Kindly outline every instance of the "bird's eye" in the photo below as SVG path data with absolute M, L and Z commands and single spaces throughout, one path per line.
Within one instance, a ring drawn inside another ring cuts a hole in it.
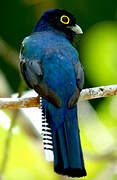
M 62 17 L 61 15 L 60 21 L 64 24 L 69 24 L 70 20 L 70 18 L 68 16 L 64 15 Z

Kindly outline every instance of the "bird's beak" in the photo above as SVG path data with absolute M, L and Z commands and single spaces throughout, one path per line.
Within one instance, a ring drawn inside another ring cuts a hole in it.
M 72 27 L 68 26 L 68 28 L 69 28 L 77 34 L 83 34 L 83 32 L 81 28 L 80 29 L 80 25 L 79 27 L 76 23 L 75 26 L 70 26 Z

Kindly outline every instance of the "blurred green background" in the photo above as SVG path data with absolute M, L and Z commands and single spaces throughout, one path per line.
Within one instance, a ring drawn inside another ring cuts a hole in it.
M 22 40 L 31 33 L 38 19 L 45 10 L 52 8 L 63 8 L 73 13 L 77 18 L 77 22 L 82 28 L 84 32 L 83 36 L 78 38 L 77 46 L 80 56 L 80 60 L 84 66 L 85 76 L 85 88 L 104 85 L 117 84 L 117 6 L 117 0 L 112 1 L 108 0 L 59 0 L 1 0 L 0 5 L 0 97 L 8 97 L 12 94 L 18 92 L 23 81 L 20 74 L 19 67 L 19 53 Z M 117 102 L 117 96 L 113 97 L 103 98 L 97 100 L 93 100 L 89 102 L 85 102 L 79 103 L 79 119 L 81 138 L 87 172 L 89 176 L 79 179 L 84 180 L 117 180 Z M 18 112 L 16 117 L 17 121 L 12 131 L 13 134 L 11 139 L 6 142 L 8 131 L 10 124 L 14 117 L 14 111 L 9 110 L 5 111 L 0 110 L 0 165 L 1 179 L 6 180 L 39 180 L 43 179 L 52 180 L 66 180 L 70 178 L 56 175 L 53 171 L 52 163 L 48 163 L 44 158 L 42 143 L 42 139 L 36 129 L 31 124 L 28 117 L 20 112 Z M 23 90 L 28 89 L 24 82 L 23 86 Z M 7 146 L 5 151 L 6 144 Z

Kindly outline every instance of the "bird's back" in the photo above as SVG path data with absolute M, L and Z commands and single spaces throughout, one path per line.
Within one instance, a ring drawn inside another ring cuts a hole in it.
M 70 98 L 70 97 L 74 91 L 76 86 L 76 81 L 74 69 L 73 64 L 78 62 L 78 56 L 77 51 L 73 47 L 69 41 L 63 36 L 54 32 L 50 32 L 52 31 L 46 32 L 47 31 L 43 32 L 35 33 L 28 37 L 23 40 L 24 48 L 26 48 L 25 57 L 26 58 L 32 59 L 36 61 L 38 61 L 42 60 L 42 65 L 44 73 L 44 75 L 43 79 L 54 92 L 55 92 L 62 98 Z

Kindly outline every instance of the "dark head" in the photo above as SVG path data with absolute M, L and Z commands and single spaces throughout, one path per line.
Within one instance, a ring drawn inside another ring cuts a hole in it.
M 41 17 L 36 26 L 34 30 L 34 32 L 39 32 L 41 31 L 54 30 L 52 31 L 56 30 L 62 33 L 64 33 L 65 37 L 66 36 L 71 42 L 73 38 L 76 34 L 81 34 L 83 33 L 80 27 L 76 24 L 76 20 L 75 16 L 72 15 L 72 14 L 65 10 L 61 9 L 51 9 L 53 10 L 49 10 L 44 13 Z

